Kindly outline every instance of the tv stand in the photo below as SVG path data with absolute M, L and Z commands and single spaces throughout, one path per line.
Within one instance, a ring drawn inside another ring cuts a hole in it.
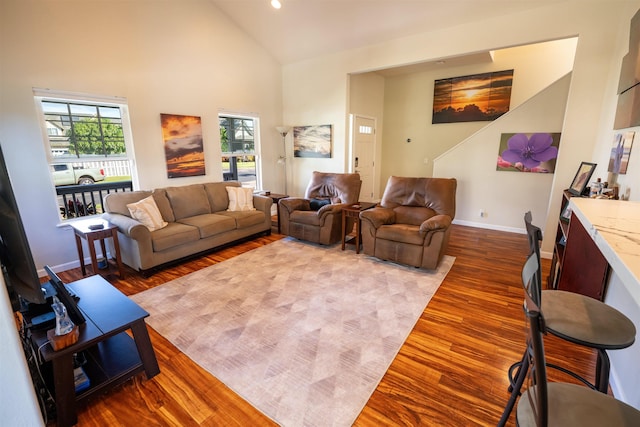
M 58 351 L 54 351 L 47 339 L 46 330 L 33 330 L 31 334 L 31 342 L 40 353 L 43 362 L 40 368 L 49 372 L 47 385 L 54 396 L 59 427 L 75 425 L 77 421 L 76 404 L 98 393 L 103 392 L 124 382 L 141 372 L 145 372 L 147 379 L 157 375 L 160 371 L 144 320 L 149 314 L 134 302 L 115 288 L 101 276 L 95 275 L 66 285 L 79 297 L 78 306 L 86 318 L 86 324 L 79 325 L 80 331 L 78 342 Z M 87 360 L 83 367 L 90 381 L 89 388 L 76 394 L 74 382 L 74 354 L 82 352 Z M 133 338 L 126 333 L 131 330 Z

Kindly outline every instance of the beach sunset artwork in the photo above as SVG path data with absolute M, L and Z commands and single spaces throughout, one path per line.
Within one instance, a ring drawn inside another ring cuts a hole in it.
M 161 121 L 168 178 L 176 178 L 181 177 L 205 175 L 205 168 L 202 133 L 201 118 L 196 116 L 161 114 Z
M 511 91 L 513 79 L 513 70 L 504 70 L 506 71 L 493 72 L 445 79 L 435 80 L 434 85 L 434 96 L 432 124 L 443 123 L 481 121 L 492 121 L 509 111 Z

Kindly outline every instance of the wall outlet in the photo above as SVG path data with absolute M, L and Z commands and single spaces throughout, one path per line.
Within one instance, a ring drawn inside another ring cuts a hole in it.
M 479 213 L 479 217 L 483 218 L 484 217 L 486 216 L 486 211 L 484 209 L 480 209 Z

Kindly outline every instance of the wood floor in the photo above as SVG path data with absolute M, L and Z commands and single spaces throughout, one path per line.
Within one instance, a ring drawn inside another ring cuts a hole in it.
M 506 372 L 509 366 L 521 357 L 525 339 L 520 270 L 527 251 L 526 235 L 458 226 L 454 226 L 448 253 L 456 258 L 454 265 L 355 423 L 356 426 L 496 426 L 508 397 Z M 104 395 L 93 399 L 79 410 L 79 426 L 270 426 L 274 424 L 215 378 L 200 368 L 155 331 L 149 328 L 161 371 L 159 375 L 148 381 L 143 374 Z M 128 269 L 124 281 L 108 276 L 109 281 L 128 296 L 277 240 L 284 236 L 272 234 L 163 270 L 147 279 Z M 565 365 L 593 381 L 595 354 L 549 336 L 546 340 L 547 355 L 551 362 Z M 78 268 L 60 274 L 64 280 L 71 281 L 81 277 Z M 550 371 L 550 380 L 569 380 L 554 371 Z M 513 413 L 508 425 L 516 425 Z M 549 267 L 549 260 L 544 260 L 545 272 Z

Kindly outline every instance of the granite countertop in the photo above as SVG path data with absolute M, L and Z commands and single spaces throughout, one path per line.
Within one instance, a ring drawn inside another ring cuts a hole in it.
M 594 241 L 614 271 L 626 285 L 638 304 L 640 304 L 640 202 L 596 199 L 573 197 L 570 201 L 570 207 Z

